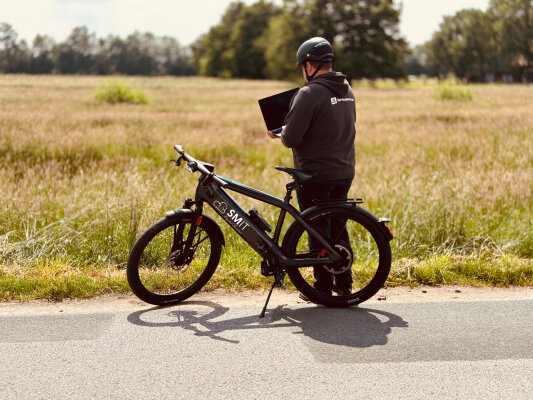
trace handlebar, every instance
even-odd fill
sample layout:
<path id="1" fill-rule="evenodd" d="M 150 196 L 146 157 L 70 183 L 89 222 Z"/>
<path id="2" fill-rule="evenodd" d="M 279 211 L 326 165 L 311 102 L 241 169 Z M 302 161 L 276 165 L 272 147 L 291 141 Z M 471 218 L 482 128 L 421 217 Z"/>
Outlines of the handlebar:
<path id="1" fill-rule="evenodd" d="M 197 160 L 189 155 L 184 151 L 182 146 L 178 145 L 174 145 L 174 149 L 179 153 L 181 157 L 188 161 L 188 163 L 194 163 L 194 167 L 198 170 L 204 175 L 210 176 L 210 179 L 214 180 L 219 186 L 223 187 L 227 187 L 227 183 L 221 179 L 215 174 L 207 169 L 203 164 L 203 163 Z"/>
<path id="2" fill-rule="evenodd" d="M 215 174 L 211 173 L 211 179 L 218 183 L 220 186 L 224 188 L 228 186 L 228 184 L 217 176 Z"/>

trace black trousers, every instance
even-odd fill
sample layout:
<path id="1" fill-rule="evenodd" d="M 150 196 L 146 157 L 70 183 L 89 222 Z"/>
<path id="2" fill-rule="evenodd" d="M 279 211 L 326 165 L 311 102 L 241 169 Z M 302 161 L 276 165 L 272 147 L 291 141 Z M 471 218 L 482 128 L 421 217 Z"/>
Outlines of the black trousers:
<path id="1" fill-rule="evenodd" d="M 300 209 L 302 211 L 314 205 L 313 200 L 325 201 L 334 200 L 346 200 L 353 178 L 344 180 L 321 182 L 309 182 L 303 183 L 301 188 L 297 192 L 297 197 Z M 320 292 L 331 294 L 334 281 L 336 285 L 339 289 L 346 289 L 351 287 L 353 281 L 352 278 L 351 270 L 335 275 L 328 271 L 323 266 L 316 266 L 314 269 L 314 287 Z M 340 239 L 347 244 L 349 244 L 349 239 L 345 224 L 345 221 L 335 220 L 329 220 L 322 223 L 320 227 L 322 229 L 332 237 L 341 234 Z M 321 245 L 311 237 L 309 239 L 309 249 L 318 253 L 322 252 Z"/>

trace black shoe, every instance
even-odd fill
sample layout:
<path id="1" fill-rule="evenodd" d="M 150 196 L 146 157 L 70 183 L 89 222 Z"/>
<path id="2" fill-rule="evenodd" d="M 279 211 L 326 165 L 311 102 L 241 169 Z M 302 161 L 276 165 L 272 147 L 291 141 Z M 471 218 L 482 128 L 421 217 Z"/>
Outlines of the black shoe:
<path id="1" fill-rule="evenodd" d="M 339 296 L 346 296 L 351 294 L 352 292 L 350 287 L 346 288 L 343 288 L 339 287 L 335 284 L 334 284 L 332 289 L 334 293 L 335 293 Z"/>

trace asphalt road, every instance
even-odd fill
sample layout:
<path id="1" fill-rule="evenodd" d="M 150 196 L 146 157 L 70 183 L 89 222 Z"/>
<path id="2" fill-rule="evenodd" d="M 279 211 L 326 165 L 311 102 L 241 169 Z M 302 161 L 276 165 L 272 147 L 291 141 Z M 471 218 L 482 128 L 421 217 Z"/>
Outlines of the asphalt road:
<path id="1" fill-rule="evenodd" d="M 277 399 L 281 398 L 302 399 L 533 399 L 533 300 L 434 302 L 376 303 L 349 309 L 329 309 L 308 304 L 273 304 L 264 319 L 257 318 L 260 308 L 256 304 L 228 307 L 209 301 L 194 301 L 168 308 L 141 306 L 135 311 L 56 313 L 0 316 L 0 399 Z"/>

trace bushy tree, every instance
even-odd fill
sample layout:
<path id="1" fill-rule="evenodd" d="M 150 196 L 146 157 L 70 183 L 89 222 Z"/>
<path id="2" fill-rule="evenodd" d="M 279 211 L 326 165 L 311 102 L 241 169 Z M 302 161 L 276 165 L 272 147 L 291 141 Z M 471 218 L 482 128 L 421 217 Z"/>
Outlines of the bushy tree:
<path id="1" fill-rule="evenodd" d="M 286 79 L 301 75 L 295 64 L 296 50 L 303 41 L 314 36 L 321 36 L 331 41 L 335 48 L 336 56 L 335 66 L 353 78 L 400 77 L 406 76 L 401 63 L 408 52 L 406 41 L 399 36 L 398 29 L 400 10 L 394 6 L 392 0 L 362 0 L 355 2 L 349 2 L 338 0 L 285 0 L 281 9 L 263 0 L 248 7 L 240 2 L 232 3 L 228 8 L 220 24 L 214 27 L 195 44 L 193 51 L 198 69 L 200 74 L 204 75 Z"/>
<path id="2" fill-rule="evenodd" d="M 498 31 L 501 45 L 499 49 L 502 58 L 509 67 L 520 65 L 524 67 L 525 72 L 524 77 L 531 81 L 533 80 L 533 74 L 531 70 L 533 69 L 533 2 L 530 0 L 491 0 L 489 11 L 496 21 Z"/>
<path id="3" fill-rule="evenodd" d="M 473 9 L 458 11 L 454 16 L 446 16 L 431 40 L 428 47 L 428 56 L 429 62 L 436 66 L 441 74 L 452 72 L 457 76 L 462 78 L 476 69 L 481 73 L 490 65 L 494 63 L 497 55 L 496 33 L 493 20 L 484 11 Z"/>
<path id="4" fill-rule="evenodd" d="M 402 64 L 408 53 L 408 47 L 406 42 L 399 34 L 400 9 L 396 8 L 391 0 L 362 0 L 355 2 L 347 2 L 339 0 L 315 0 L 308 3 L 311 25 L 315 30 L 317 35 L 332 39 L 336 53 L 336 67 L 352 78 L 376 78 L 381 77 L 402 78 L 406 74 Z"/>
<path id="5" fill-rule="evenodd" d="M 488 70 L 518 70 L 524 78 L 529 80 L 533 78 L 531 72 L 533 68 L 533 3 L 529 0 L 491 0 L 490 7 L 486 12 L 474 9 L 461 10 L 452 16 L 446 16 L 431 40 L 424 46 L 426 56 L 430 65 L 434 66 L 441 75 L 451 71 L 459 77 L 481 75 Z"/>
<path id="6" fill-rule="evenodd" d="M 296 0 L 285 0 L 282 11 L 270 20 L 267 28 L 258 42 L 264 51 L 265 63 L 264 75 L 274 79 L 295 79 L 302 76 L 301 72 L 296 65 L 296 52 L 300 44 L 308 38 L 316 35 L 308 20 L 308 10 L 300 5 Z"/>
<path id="7" fill-rule="evenodd" d="M 210 76 L 253 78 L 264 78 L 265 65 L 264 48 L 261 42 L 261 38 L 268 26 L 270 19 L 279 13 L 279 9 L 270 2 L 261 0 L 255 4 L 248 6 L 241 2 L 231 3 L 222 18 L 221 23 L 213 27 L 193 45 L 193 59 L 200 74 Z"/>
<path id="8" fill-rule="evenodd" d="M 404 77 L 405 73 L 402 63 L 408 52 L 407 42 L 399 36 L 398 24 L 400 12 L 390 0 L 367 0 L 355 2 L 348 2 L 337 0 L 309 0 L 302 3 L 291 0 L 284 2 L 284 11 L 270 21 L 266 43 L 265 55 L 269 77 L 280 78 L 294 75 L 296 50 L 303 41 L 314 36 L 326 37 L 333 45 L 335 53 L 335 69 L 341 70 L 351 78 Z"/>

